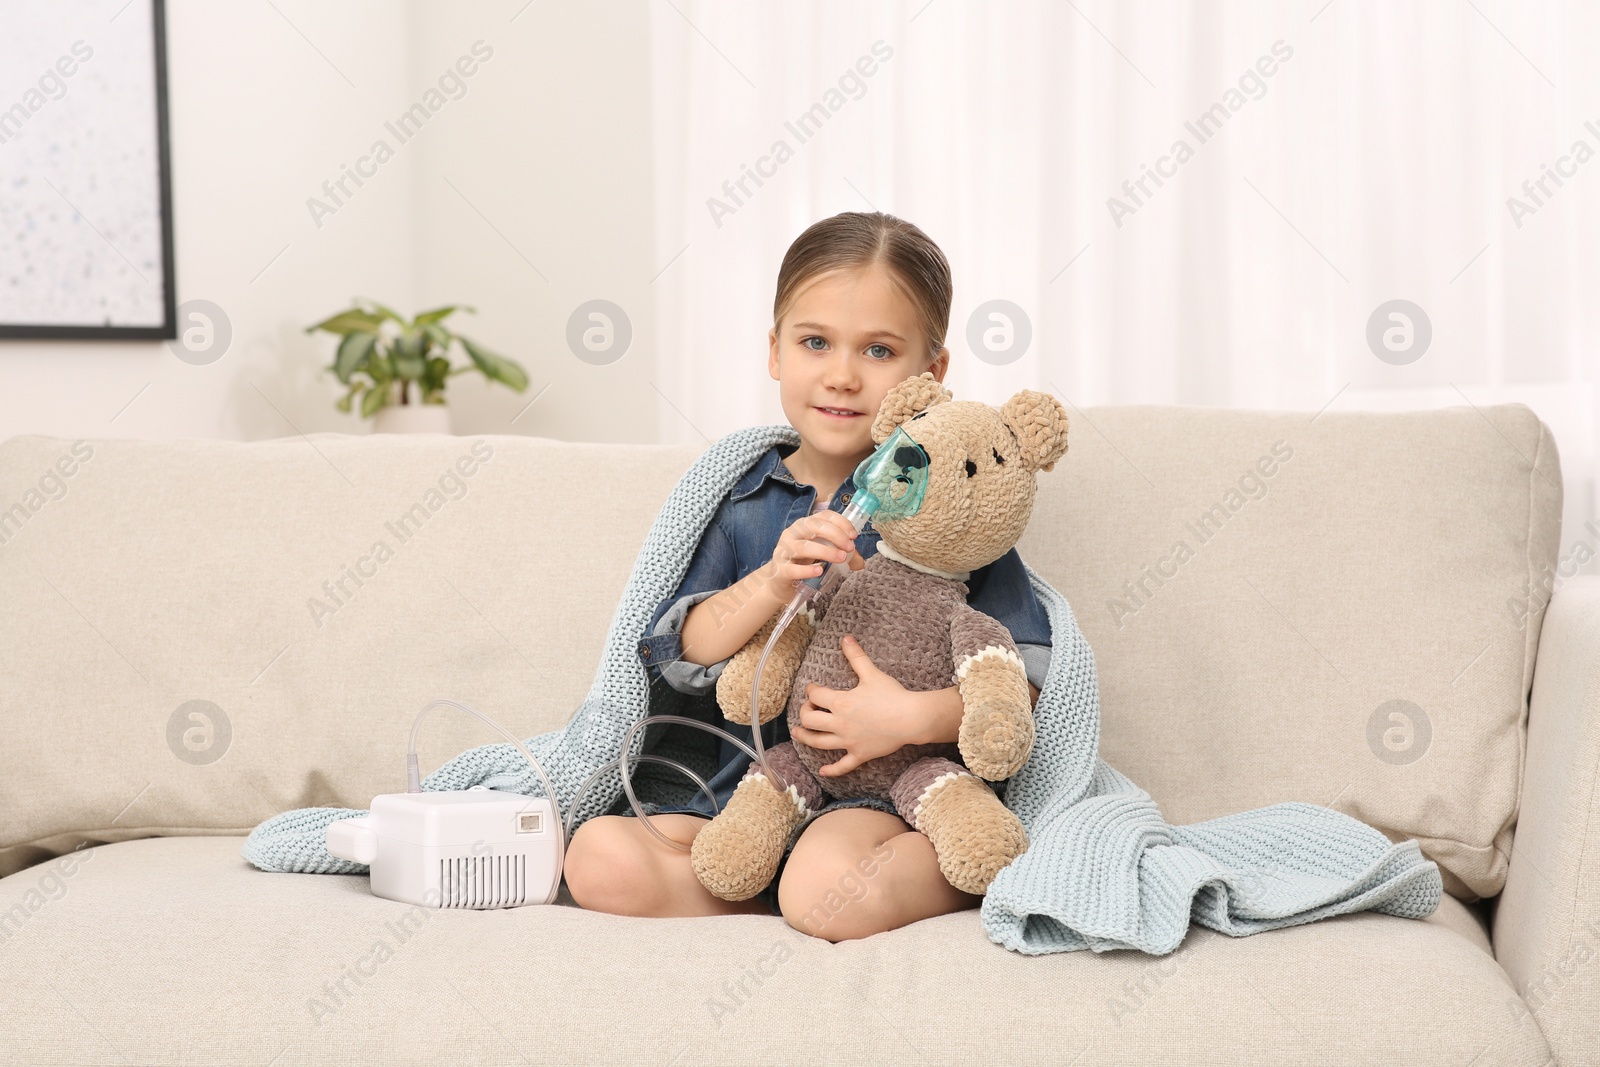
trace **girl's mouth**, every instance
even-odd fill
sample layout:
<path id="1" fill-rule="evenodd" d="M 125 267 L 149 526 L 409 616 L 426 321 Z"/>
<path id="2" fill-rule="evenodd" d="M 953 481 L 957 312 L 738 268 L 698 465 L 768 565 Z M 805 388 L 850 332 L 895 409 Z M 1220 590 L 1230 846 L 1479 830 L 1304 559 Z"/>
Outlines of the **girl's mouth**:
<path id="1" fill-rule="evenodd" d="M 816 410 L 831 418 L 843 420 L 861 416 L 862 413 L 846 409 L 832 408 L 817 406 Z"/>

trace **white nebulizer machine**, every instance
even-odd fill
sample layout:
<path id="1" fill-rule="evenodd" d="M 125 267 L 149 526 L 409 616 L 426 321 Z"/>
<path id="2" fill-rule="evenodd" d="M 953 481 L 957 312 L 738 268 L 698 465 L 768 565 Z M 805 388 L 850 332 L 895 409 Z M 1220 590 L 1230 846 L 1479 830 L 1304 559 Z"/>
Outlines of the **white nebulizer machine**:
<path id="1" fill-rule="evenodd" d="M 407 755 L 407 791 L 375 796 L 368 815 L 334 822 L 326 828 L 326 845 L 331 855 L 369 865 L 371 892 L 388 899 L 435 908 L 495 909 L 554 902 L 559 889 L 572 816 L 589 787 L 615 766 L 631 806 L 643 825 L 668 847 L 687 852 L 690 846 L 665 836 L 646 815 L 632 787 L 630 763 L 649 762 L 672 766 L 690 778 L 718 809 L 716 797 L 704 779 L 675 761 L 648 754 L 612 760 L 599 768 L 578 788 L 564 819 L 555 806 L 556 790 L 545 771 L 523 742 L 479 711 L 455 700 L 441 699 L 427 704 L 414 719 Z M 545 795 L 536 797 L 478 786 L 464 790 L 422 791 L 416 741 L 424 715 L 443 705 L 470 713 L 508 739 L 528 759 L 544 786 Z M 907 518 L 919 508 L 928 477 L 928 456 L 901 426 L 854 470 L 855 490 L 843 514 L 859 535 L 869 520 Z M 750 720 L 754 749 L 720 728 L 688 717 L 664 714 L 645 717 L 632 725 L 623 737 L 622 752 L 627 753 L 636 732 L 651 722 L 678 723 L 723 736 L 751 757 L 780 792 L 789 786 L 769 765 L 762 742 L 759 693 L 762 669 L 775 643 L 802 606 L 823 590 L 831 590 L 849 569 L 846 562 L 834 561 L 822 576 L 796 583 L 796 593 L 779 617 L 758 661 L 752 683 Z"/>

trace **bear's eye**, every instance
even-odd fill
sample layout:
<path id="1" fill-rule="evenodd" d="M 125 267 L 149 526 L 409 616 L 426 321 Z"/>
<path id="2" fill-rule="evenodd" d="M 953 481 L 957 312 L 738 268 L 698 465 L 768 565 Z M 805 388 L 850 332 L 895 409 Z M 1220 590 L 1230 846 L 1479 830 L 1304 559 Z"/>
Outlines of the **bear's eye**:
<path id="1" fill-rule="evenodd" d="M 997 449 L 992 449 L 997 464 L 1003 465 L 1006 459 L 999 453 Z"/>
<path id="2" fill-rule="evenodd" d="M 977 470 L 976 464 L 969 459 L 965 464 L 966 475 L 970 478 L 976 474 Z"/>
<path id="3" fill-rule="evenodd" d="M 924 411 L 916 414 L 912 416 L 910 421 L 914 421 L 925 416 L 928 412 Z"/>

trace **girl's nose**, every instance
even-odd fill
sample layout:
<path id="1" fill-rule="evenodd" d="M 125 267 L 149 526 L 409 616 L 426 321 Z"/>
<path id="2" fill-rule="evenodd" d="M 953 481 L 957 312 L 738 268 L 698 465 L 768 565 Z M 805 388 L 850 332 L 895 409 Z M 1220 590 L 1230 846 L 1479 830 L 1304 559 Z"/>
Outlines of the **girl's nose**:
<path id="1" fill-rule="evenodd" d="M 823 373 L 824 384 L 841 389 L 848 389 L 858 385 L 858 377 L 854 361 L 848 352 L 840 351 L 828 362 Z"/>

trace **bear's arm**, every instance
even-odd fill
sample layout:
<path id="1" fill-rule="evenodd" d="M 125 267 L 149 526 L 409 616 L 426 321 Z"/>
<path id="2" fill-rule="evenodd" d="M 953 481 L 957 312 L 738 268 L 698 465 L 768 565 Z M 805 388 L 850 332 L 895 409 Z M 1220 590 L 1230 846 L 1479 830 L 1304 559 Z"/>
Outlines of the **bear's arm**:
<path id="1" fill-rule="evenodd" d="M 816 593 L 800 607 L 780 637 L 762 670 L 761 721 L 764 725 L 774 718 L 787 706 L 794 679 L 816 630 L 816 624 L 840 589 L 854 572 L 846 572 L 832 587 Z M 717 681 L 716 693 L 718 703 L 727 721 L 749 725 L 751 696 L 756 664 L 781 614 L 781 610 L 754 634 L 748 643 L 730 659 Z"/>
<path id="2" fill-rule="evenodd" d="M 801 606 L 782 633 L 762 669 L 759 713 L 761 724 L 768 723 L 787 707 L 794 680 L 815 631 L 816 614 L 808 602 Z M 717 681 L 716 694 L 718 704 L 728 722 L 748 725 L 750 721 L 751 698 L 757 664 L 781 615 L 781 610 L 767 621 L 727 663 Z"/>
<path id="3" fill-rule="evenodd" d="M 954 676 L 965 708 L 957 741 L 964 764 L 973 774 L 990 781 L 1006 780 L 1028 761 L 1034 737 L 1033 711 L 1025 668 L 1008 630 L 995 619 L 963 603 L 952 613 L 950 632 Z"/>

